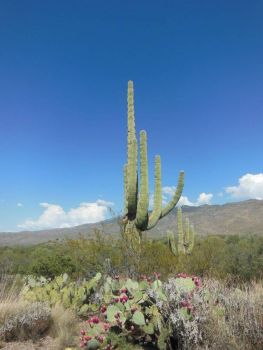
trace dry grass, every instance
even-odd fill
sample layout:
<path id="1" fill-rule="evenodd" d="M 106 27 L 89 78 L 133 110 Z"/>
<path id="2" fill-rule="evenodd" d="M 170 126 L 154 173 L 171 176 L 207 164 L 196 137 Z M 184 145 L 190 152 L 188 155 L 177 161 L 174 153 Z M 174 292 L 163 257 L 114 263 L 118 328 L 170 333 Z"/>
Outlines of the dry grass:
<path id="1" fill-rule="evenodd" d="M 56 350 L 60 350 L 76 345 L 77 340 L 76 336 L 78 333 L 78 321 L 74 313 L 71 309 L 64 309 L 61 305 L 57 304 L 52 308 L 51 312 L 52 322 L 53 320 L 52 326 L 50 330 L 50 334 L 55 338 L 55 346 Z"/>
<path id="2" fill-rule="evenodd" d="M 7 319 L 12 315 L 18 312 L 22 311 L 25 306 L 25 302 L 22 301 L 19 296 L 20 290 L 20 286 L 17 278 L 14 278 L 13 276 L 3 275 L 0 278 L 0 327 L 4 325 Z"/>

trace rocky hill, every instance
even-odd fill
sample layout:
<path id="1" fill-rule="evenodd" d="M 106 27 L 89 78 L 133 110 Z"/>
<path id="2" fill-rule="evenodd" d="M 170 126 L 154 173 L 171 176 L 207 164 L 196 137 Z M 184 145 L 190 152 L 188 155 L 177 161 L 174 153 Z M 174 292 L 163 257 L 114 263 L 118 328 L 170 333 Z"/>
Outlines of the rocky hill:
<path id="1" fill-rule="evenodd" d="M 188 217 L 195 228 L 196 233 L 200 235 L 207 235 L 218 234 L 223 235 L 227 234 L 231 235 L 236 234 L 254 234 L 263 235 L 263 200 L 249 200 L 241 202 L 229 203 L 222 205 L 205 205 L 197 207 L 183 206 L 184 217 Z M 0 246 L 23 245 L 36 244 L 67 237 L 71 238 L 76 237 L 80 234 L 87 236 L 91 236 L 96 229 L 100 229 L 106 234 L 119 234 L 120 230 L 117 218 L 103 222 L 94 224 L 87 224 L 70 228 L 45 230 L 39 231 L 26 231 L 14 233 L 6 232 L 0 233 Z M 166 235 L 167 229 L 176 230 L 176 208 L 171 213 L 161 220 L 155 228 L 148 232 L 151 237 L 160 237 Z"/>

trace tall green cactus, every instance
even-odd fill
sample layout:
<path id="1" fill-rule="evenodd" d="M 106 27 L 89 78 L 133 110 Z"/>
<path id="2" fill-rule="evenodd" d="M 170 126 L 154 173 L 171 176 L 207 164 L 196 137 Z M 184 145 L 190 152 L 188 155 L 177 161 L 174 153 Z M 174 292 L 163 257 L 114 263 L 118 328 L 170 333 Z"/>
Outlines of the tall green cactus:
<path id="1" fill-rule="evenodd" d="M 185 220 L 186 227 L 184 229 L 183 224 L 182 209 L 178 207 L 177 218 L 178 243 L 176 248 L 176 240 L 174 234 L 170 231 L 167 232 L 169 246 L 172 253 L 177 256 L 177 255 L 190 254 L 193 249 L 194 245 L 194 232 L 193 228 L 190 224 L 189 219 Z"/>
<path id="2" fill-rule="evenodd" d="M 127 98 L 128 108 L 128 150 L 127 163 L 124 167 L 124 174 L 125 208 L 123 220 L 123 233 L 132 248 L 136 250 L 140 246 L 141 233 L 154 227 L 158 222 L 162 218 L 170 212 L 175 207 L 179 200 L 182 193 L 184 182 L 184 171 L 180 172 L 179 178 L 175 194 L 169 203 L 162 209 L 162 193 L 161 170 L 161 159 L 158 154 L 155 158 L 155 178 L 154 201 L 153 210 L 149 213 L 148 209 L 149 205 L 149 190 L 148 169 L 147 146 L 147 136 L 146 131 L 140 131 L 140 178 L 138 183 L 138 149 L 135 126 L 134 105 L 134 96 L 133 81 L 128 81 L 128 94 Z"/>

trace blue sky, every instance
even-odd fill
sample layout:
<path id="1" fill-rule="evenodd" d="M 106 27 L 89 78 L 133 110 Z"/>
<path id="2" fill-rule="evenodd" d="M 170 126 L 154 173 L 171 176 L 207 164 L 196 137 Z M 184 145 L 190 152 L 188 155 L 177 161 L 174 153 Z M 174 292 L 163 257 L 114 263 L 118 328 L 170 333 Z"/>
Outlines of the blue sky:
<path id="1" fill-rule="evenodd" d="M 262 1 L 107 1 L 49 1 L 7 0 L 0 3 L 0 231 L 72 225 L 107 217 L 106 202 L 113 202 L 115 211 L 120 213 L 122 206 L 122 169 L 126 155 L 126 98 L 127 80 L 132 79 L 135 85 L 135 105 L 137 130 L 146 129 L 148 133 L 148 145 L 152 189 L 154 155 L 158 153 L 162 156 L 164 195 L 168 196 L 175 186 L 179 169 L 184 169 L 186 173 L 184 200 L 194 204 L 219 203 L 249 198 L 263 198 L 263 40 Z"/>

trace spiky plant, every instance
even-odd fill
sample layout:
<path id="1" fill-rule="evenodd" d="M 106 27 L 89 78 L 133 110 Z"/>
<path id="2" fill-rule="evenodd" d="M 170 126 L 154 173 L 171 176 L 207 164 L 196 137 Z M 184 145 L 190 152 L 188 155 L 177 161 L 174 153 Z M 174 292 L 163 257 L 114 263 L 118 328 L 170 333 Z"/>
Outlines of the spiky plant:
<path id="1" fill-rule="evenodd" d="M 135 125 L 134 106 L 134 94 L 133 81 L 128 81 L 128 94 L 127 98 L 128 108 L 128 152 L 127 162 L 124 168 L 124 181 L 125 203 L 125 210 L 123 220 L 123 234 L 125 238 L 129 243 L 129 247 L 135 250 L 139 249 L 142 232 L 151 229 L 157 224 L 159 220 L 165 216 L 175 207 L 179 200 L 182 193 L 184 182 L 184 171 L 180 172 L 179 178 L 175 194 L 169 203 L 163 209 L 162 204 L 162 193 L 161 170 L 161 159 L 158 154 L 155 158 L 155 173 L 154 204 L 152 212 L 148 212 L 149 202 L 148 160 L 147 157 L 147 135 L 145 130 L 140 132 L 140 178 L 138 184 L 138 148 Z"/>
<path id="2" fill-rule="evenodd" d="M 178 207 L 177 218 L 177 224 L 178 238 L 178 242 L 176 246 L 176 241 L 174 233 L 170 231 L 167 232 L 169 246 L 171 251 L 174 255 L 190 254 L 193 249 L 194 245 L 194 233 L 193 226 L 191 226 L 188 217 L 185 221 L 185 228 L 183 225 L 182 209 Z"/>

